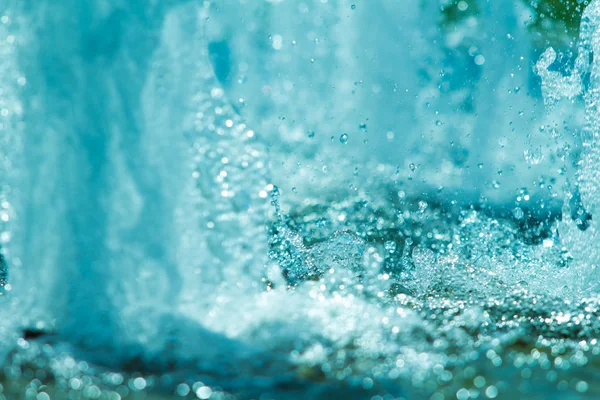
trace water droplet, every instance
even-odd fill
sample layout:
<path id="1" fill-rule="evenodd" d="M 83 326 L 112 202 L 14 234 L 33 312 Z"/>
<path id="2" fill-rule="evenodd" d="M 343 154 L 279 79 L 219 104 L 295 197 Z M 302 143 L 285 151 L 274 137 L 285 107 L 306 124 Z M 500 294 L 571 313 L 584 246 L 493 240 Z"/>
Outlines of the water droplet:
<path id="1" fill-rule="evenodd" d="M 524 157 L 527 163 L 531 164 L 532 165 L 537 165 L 544 159 L 541 147 L 538 148 L 531 148 L 524 151 Z"/>
<path id="2" fill-rule="evenodd" d="M 176 390 L 178 395 L 183 397 L 188 395 L 190 392 L 190 388 L 187 384 L 183 383 L 177 386 L 177 390 Z"/>
<path id="3" fill-rule="evenodd" d="M 396 243 L 393 241 L 388 241 L 386 242 L 385 242 L 384 246 L 388 253 L 392 254 L 396 252 L 397 247 Z"/>
<path id="4" fill-rule="evenodd" d="M 340 142 L 343 144 L 347 144 L 348 140 L 348 134 L 345 133 L 340 136 Z"/>
<path id="5" fill-rule="evenodd" d="M 497 397 L 498 393 L 498 389 L 494 386 L 490 386 L 486 388 L 485 393 L 486 396 L 491 399 Z"/>
<path id="6" fill-rule="evenodd" d="M 212 390 L 211 388 L 206 386 L 202 386 L 196 390 L 196 396 L 200 399 L 208 399 L 210 398 L 212 394 Z"/>

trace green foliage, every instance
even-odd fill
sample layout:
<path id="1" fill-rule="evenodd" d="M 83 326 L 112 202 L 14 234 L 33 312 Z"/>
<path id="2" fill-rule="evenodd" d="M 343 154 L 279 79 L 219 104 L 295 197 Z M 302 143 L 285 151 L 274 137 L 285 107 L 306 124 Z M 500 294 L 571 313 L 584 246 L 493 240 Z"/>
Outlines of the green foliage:
<path id="1" fill-rule="evenodd" d="M 578 37 L 581 15 L 589 0 L 520 0 L 534 13 L 528 25 L 535 44 L 541 47 L 554 46 L 560 48 L 569 47 Z M 447 0 L 442 5 L 442 26 L 449 29 L 470 17 L 477 17 L 480 11 L 479 3 L 483 0 Z"/>
<path id="2" fill-rule="evenodd" d="M 459 23 L 472 16 L 477 16 L 480 11 L 477 0 L 448 0 L 442 4 L 441 8 L 442 12 L 442 25 L 445 27 L 450 27 L 455 24 Z"/>
<path id="3" fill-rule="evenodd" d="M 535 17 L 533 21 L 530 25 L 530 29 L 534 34 L 534 38 L 538 45 L 544 47 L 550 45 L 557 47 L 565 47 L 576 41 L 579 33 L 579 28 L 582 12 L 589 1 L 575 0 L 523 0 L 535 11 Z"/>

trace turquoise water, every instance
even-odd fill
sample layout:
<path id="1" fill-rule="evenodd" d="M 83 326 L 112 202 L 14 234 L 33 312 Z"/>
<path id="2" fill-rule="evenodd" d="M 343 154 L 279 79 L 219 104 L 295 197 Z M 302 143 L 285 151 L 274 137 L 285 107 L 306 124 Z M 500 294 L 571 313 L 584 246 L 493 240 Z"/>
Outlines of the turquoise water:
<path id="1" fill-rule="evenodd" d="M 342 399 L 597 398 L 600 388 L 596 376 L 600 364 L 597 227 L 595 216 L 599 189 L 597 44 L 600 24 L 600 3 L 566 3 L 563 14 L 526 1 L 402 1 L 290 0 L 152 1 L 145 3 L 106 1 L 10 1 L 0 4 L 0 322 L 0 398 L 53 399 L 192 398 L 209 399 Z"/>

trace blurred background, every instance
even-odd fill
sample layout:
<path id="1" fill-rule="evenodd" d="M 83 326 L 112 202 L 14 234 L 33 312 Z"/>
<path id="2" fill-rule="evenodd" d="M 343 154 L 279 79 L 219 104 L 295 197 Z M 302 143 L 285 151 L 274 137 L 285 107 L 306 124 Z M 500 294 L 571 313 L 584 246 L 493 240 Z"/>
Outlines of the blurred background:
<path id="1" fill-rule="evenodd" d="M 323 193 L 322 187 L 335 188 L 343 195 L 371 186 L 373 179 L 388 183 L 410 194 L 434 194 L 442 199 L 506 205 L 525 192 L 555 208 L 559 206 L 565 182 L 573 174 L 580 150 L 581 107 L 563 103 L 548 116 L 541 97 L 540 82 L 532 67 L 543 50 L 552 45 L 561 55 L 558 64 L 568 69 L 576 46 L 580 16 L 586 3 L 577 0 L 515 1 L 377 1 L 253 1 L 215 2 L 208 26 L 209 52 L 217 76 L 235 109 L 261 133 L 270 147 L 273 178 L 289 199 Z"/>

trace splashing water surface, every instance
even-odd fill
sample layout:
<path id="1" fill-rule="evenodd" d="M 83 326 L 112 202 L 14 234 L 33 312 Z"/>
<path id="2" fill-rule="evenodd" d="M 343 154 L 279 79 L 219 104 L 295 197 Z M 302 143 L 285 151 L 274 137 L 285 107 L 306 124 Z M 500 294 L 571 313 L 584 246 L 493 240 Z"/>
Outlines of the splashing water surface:
<path id="1" fill-rule="evenodd" d="M 536 9 L 523 1 L 398 2 L 302 1 L 153 1 L 142 6 L 130 1 L 6 2 L 0 5 L 0 240 L 2 398 L 73 399 L 172 398 L 348 398 L 367 399 L 430 398 L 595 398 L 600 392 L 595 376 L 600 368 L 597 197 L 600 190 L 598 61 L 593 57 L 600 45 L 600 1 L 594 0 L 583 11 L 576 57 L 550 48 L 539 57 L 528 24 Z"/>

